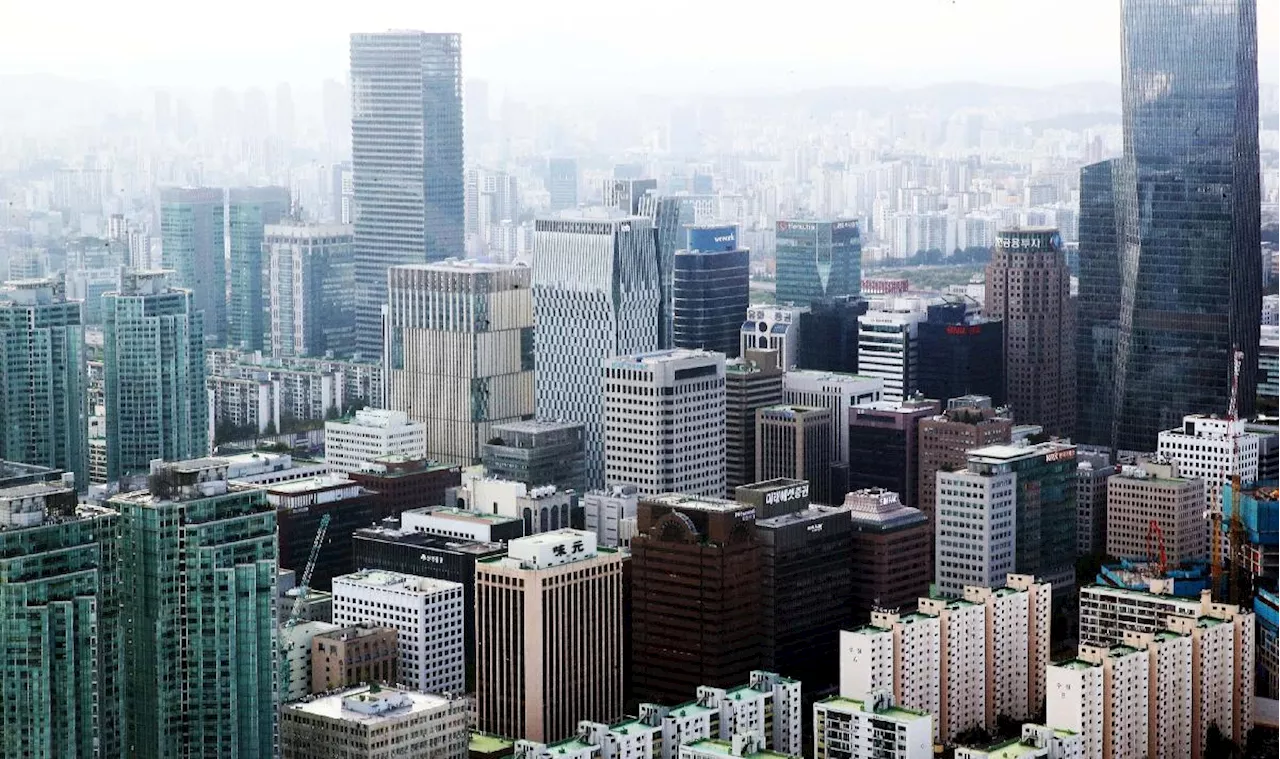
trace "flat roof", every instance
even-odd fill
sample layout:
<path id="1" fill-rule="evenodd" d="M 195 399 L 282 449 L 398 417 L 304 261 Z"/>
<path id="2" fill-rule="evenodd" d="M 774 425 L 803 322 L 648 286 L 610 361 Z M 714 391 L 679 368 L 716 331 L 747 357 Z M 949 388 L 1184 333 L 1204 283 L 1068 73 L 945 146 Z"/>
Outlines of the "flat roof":
<path id="1" fill-rule="evenodd" d="M 363 570 L 333 578 L 333 582 L 343 581 L 358 585 L 372 587 L 395 588 L 417 593 L 436 593 L 462 587 L 459 583 L 386 570 Z"/>
<path id="2" fill-rule="evenodd" d="M 449 705 L 449 700 L 436 695 L 384 686 L 360 686 L 336 692 L 307 701 L 301 701 L 284 705 L 284 710 L 304 713 L 343 722 L 356 723 L 368 727 Z M 409 699 L 405 705 L 389 708 L 382 713 L 368 713 L 347 708 L 345 701 L 355 699 L 366 702 L 384 699 L 398 699 L 402 697 Z"/>
<path id="3" fill-rule="evenodd" d="M 731 742 L 714 739 L 702 739 L 686 745 L 693 750 L 720 756 L 735 757 L 739 759 L 793 759 L 790 755 L 780 753 L 768 750 L 756 752 L 745 753 L 741 755 L 733 753 Z"/>
<path id="4" fill-rule="evenodd" d="M 515 742 L 501 737 L 478 732 L 471 732 L 469 738 L 469 750 L 473 752 L 484 753 L 492 753 L 512 749 Z"/>
<path id="5" fill-rule="evenodd" d="M 478 541 L 413 530 L 399 530 L 377 526 L 356 529 L 353 534 L 359 537 L 395 543 L 483 556 L 505 552 L 504 545 L 496 542 Z"/>
<path id="6" fill-rule="evenodd" d="M 60 492 L 74 492 L 74 488 L 62 484 L 56 481 L 38 482 L 18 485 L 0 489 L 0 499 L 13 498 L 23 498 Z"/>
<path id="7" fill-rule="evenodd" d="M 423 507 L 408 510 L 404 513 L 411 513 L 443 517 L 462 521 L 481 522 L 496 524 L 503 524 L 523 521 L 518 518 L 492 513 L 460 509 L 455 507 Z"/>
<path id="8" fill-rule="evenodd" d="M 1051 666 L 1074 670 L 1083 670 L 1092 669 L 1101 666 L 1101 665 L 1078 658 L 1073 658 L 1062 662 L 1051 663 Z"/>
<path id="9" fill-rule="evenodd" d="M 641 496 L 639 500 L 675 507 L 721 513 L 751 509 L 756 507 L 735 501 L 710 497 L 695 496 L 677 493 L 664 493 L 651 496 Z"/>
<path id="10" fill-rule="evenodd" d="M 868 709 L 864 701 L 841 696 L 832 696 L 817 702 L 820 704 L 850 711 L 855 711 L 869 713 L 889 718 L 907 721 L 927 716 L 927 713 L 898 706 L 894 706 L 878 711 Z"/>
<path id="11" fill-rule="evenodd" d="M 1021 738 L 1014 738 L 1002 743 L 996 744 L 985 749 L 988 759 L 1020 759 L 1024 757 L 1040 756 L 1043 749 L 1037 747 L 1032 743 L 1024 743 Z"/>
<path id="12" fill-rule="evenodd" d="M 756 521 L 757 527 L 776 528 L 798 523 L 813 522 L 837 514 L 842 513 L 845 509 L 819 504 L 812 504 L 806 509 Z"/>
<path id="13" fill-rule="evenodd" d="M 1058 450 L 1063 450 L 1076 447 L 1072 444 L 1050 441 L 1048 442 L 1023 446 L 999 444 L 971 450 L 968 454 L 969 458 L 1008 460 L 1043 454 Z"/>

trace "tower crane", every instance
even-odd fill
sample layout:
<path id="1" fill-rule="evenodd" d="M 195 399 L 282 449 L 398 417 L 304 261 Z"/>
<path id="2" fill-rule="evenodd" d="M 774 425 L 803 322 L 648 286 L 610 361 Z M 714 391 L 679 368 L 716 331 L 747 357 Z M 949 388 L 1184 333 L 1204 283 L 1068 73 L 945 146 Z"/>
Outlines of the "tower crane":
<path id="1" fill-rule="evenodd" d="M 289 681 L 289 668 L 287 656 L 290 644 L 287 633 L 298 624 L 309 589 L 311 579 L 325 535 L 332 516 L 327 513 L 322 515 L 303 573 L 295 589 L 296 593 L 289 616 L 279 631 L 280 681 L 281 698 L 283 702 L 283 691 Z"/>
<path id="2" fill-rule="evenodd" d="M 1222 575 L 1224 570 L 1223 531 L 1222 521 L 1226 510 L 1231 511 L 1228 556 L 1230 563 L 1229 591 L 1227 595 L 1232 603 L 1239 603 L 1239 556 L 1242 551 L 1243 524 L 1238 508 L 1232 508 L 1240 490 L 1238 438 L 1229 426 L 1228 430 L 1232 443 L 1232 454 L 1224 470 L 1224 484 L 1229 481 L 1231 486 L 1222 496 L 1222 504 L 1208 514 L 1212 522 L 1211 535 L 1210 559 L 1212 590 L 1221 598 L 1223 594 Z M 1239 375 L 1243 359 L 1243 352 L 1237 349 L 1233 354 L 1233 367 L 1227 419 L 1229 424 L 1236 421 L 1238 413 Z"/>

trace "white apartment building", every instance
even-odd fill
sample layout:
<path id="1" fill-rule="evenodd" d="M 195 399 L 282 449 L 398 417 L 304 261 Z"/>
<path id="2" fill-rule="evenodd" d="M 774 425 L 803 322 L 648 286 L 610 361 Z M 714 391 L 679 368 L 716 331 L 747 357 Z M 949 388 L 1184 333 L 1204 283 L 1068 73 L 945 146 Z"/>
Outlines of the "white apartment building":
<path id="1" fill-rule="evenodd" d="M 848 464 L 848 432 L 854 406 L 882 400 L 884 384 L 880 378 L 850 374 L 803 370 L 785 372 L 783 379 L 783 403 L 789 405 L 829 408 L 832 414 L 833 462 Z"/>
<path id="2" fill-rule="evenodd" d="M 336 471 L 357 472 L 364 465 L 386 456 L 396 455 L 411 459 L 426 458 L 426 430 L 424 424 L 410 420 L 404 412 L 381 409 L 364 409 L 356 412 L 352 419 L 325 422 L 325 461 Z"/>
<path id="3" fill-rule="evenodd" d="M 1193 648 L 1191 636 L 1168 629 L 1152 634 L 1126 633 L 1123 640 L 1127 645 L 1147 649 L 1149 658 L 1148 687 L 1149 698 L 1147 759 L 1173 759 L 1189 756 L 1188 736 L 1192 735 L 1193 677 Z"/>
<path id="4" fill-rule="evenodd" d="M 439 694 L 463 694 L 465 686 L 463 615 L 466 611 L 463 600 L 463 586 L 459 583 L 381 570 L 366 570 L 334 578 L 332 582 L 333 604 L 333 623 L 344 626 L 367 622 L 396 629 L 398 633 L 398 671 L 400 683 L 417 691 Z"/>
<path id="5" fill-rule="evenodd" d="M 882 310 L 871 311 L 859 317 L 858 369 L 860 374 L 881 379 L 883 383 L 883 400 L 901 402 L 916 390 L 916 376 L 920 359 L 918 347 L 918 325 L 928 317 L 922 301 L 907 299 L 895 299 Z"/>
<path id="6" fill-rule="evenodd" d="M 607 490 L 591 490 L 583 497 L 584 519 L 585 529 L 596 533 L 599 545 L 614 548 L 629 548 L 631 540 L 637 531 L 636 516 L 638 501 L 638 490 L 633 486 L 616 486 Z"/>
<path id="7" fill-rule="evenodd" d="M 1170 629 L 1190 635 L 1192 642 L 1192 691 L 1193 695 L 1191 729 L 1192 758 L 1208 757 L 1205 747 L 1209 726 L 1216 724 L 1222 733 L 1243 746 L 1253 725 L 1255 626 L 1252 612 L 1237 619 L 1221 619 L 1206 615 L 1194 621 L 1184 618 L 1170 619 Z"/>
<path id="8" fill-rule="evenodd" d="M 373 759 L 390 756 L 412 759 L 466 759 L 468 752 L 467 701 L 385 687 L 360 686 L 328 695 L 285 705 L 280 714 L 280 748 L 283 759 L 328 759 L 340 747 L 340 755 L 352 759 Z"/>
<path id="9" fill-rule="evenodd" d="M 1016 473 L 1011 471 L 983 474 L 965 469 L 957 471 L 938 471 L 936 476 L 935 579 L 939 593 L 953 597 L 960 596 L 966 586 L 997 587 L 1016 566 Z"/>
<path id="10" fill-rule="evenodd" d="M 938 617 L 939 623 L 940 660 L 942 668 L 939 674 L 941 711 L 936 714 L 941 740 L 950 744 L 958 734 L 972 728 L 987 725 L 987 700 L 991 690 L 991 683 L 987 682 L 987 606 L 963 599 L 921 598 L 919 604 L 919 613 Z"/>
<path id="11" fill-rule="evenodd" d="M 985 748 L 956 747 L 954 759 L 1084 759 L 1084 744 L 1081 736 L 1073 731 L 1053 728 L 1036 724 L 1023 724 L 1022 729 L 1022 736 Z"/>
<path id="12" fill-rule="evenodd" d="M 1046 723 L 1056 728 L 1070 730 L 1082 737 L 1083 759 L 1103 759 L 1104 691 L 1104 678 L 1101 663 L 1075 658 L 1068 661 L 1050 664 L 1046 670 Z"/>
<path id="13" fill-rule="evenodd" d="M 964 599 L 986 606 L 985 626 L 987 702 L 986 725 L 994 726 L 1001 715 L 1021 721 L 1031 720 L 1044 698 L 1044 671 L 1048 661 L 1050 638 L 1051 588 L 1047 583 L 1038 583 L 1032 576 L 1008 574 L 1006 586 L 995 588 L 970 586 L 964 589 Z"/>
<path id="14" fill-rule="evenodd" d="M 1048 671 L 1050 688 L 1047 704 L 1046 722 L 1051 726 L 1075 730 L 1083 737 L 1085 759 L 1146 759 L 1150 737 L 1148 729 L 1150 716 L 1149 695 L 1150 654 L 1147 650 L 1124 644 L 1107 647 L 1095 647 L 1081 644 L 1077 659 L 1050 665 Z"/>
<path id="15" fill-rule="evenodd" d="M 797 365 L 799 350 L 800 315 L 809 311 L 808 307 L 764 306 L 752 306 L 747 313 L 747 317 L 741 329 L 740 338 L 740 353 L 744 356 L 747 350 L 769 349 L 778 351 L 778 366 L 785 371 Z"/>
<path id="16" fill-rule="evenodd" d="M 868 699 L 856 699 L 834 696 L 815 702 L 813 715 L 814 735 L 814 759 L 840 759 L 846 757 L 880 757 L 884 759 L 930 759 L 933 755 L 933 738 L 932 717 L 926 713 L 895 706 L 890 692 L 881 690 L 872 692 Z"/>
<path id="17" fill-rule="evenodd" d="M 1159 432 L 1157 454 L 1177 462 L 1181 476 L 1202 479 L 1205 490 L 1205 510 L 1221 513 L 1223 485 L 1229 482 L 1232 475 L 1238 475 L 1244 483 L 1257 480 L 1261 443 L 1260 436 L 1245 431 L 1245 420 L 1229 420 L 1201 414 L 1185 415 L 1182 427 Z M 1211 522 L 1205 520 L 1207 534 Z"/>
<path id="18" fill-rule="evenodd" d="M 675 349 L 607 358 L 602 365 L 604 412 L 604 448 L 606 487 L 634 485 L 641 494 L 651 495 L 672 492 L 719 498 L 725 491 L 725 355 L 701 350 Z"/>

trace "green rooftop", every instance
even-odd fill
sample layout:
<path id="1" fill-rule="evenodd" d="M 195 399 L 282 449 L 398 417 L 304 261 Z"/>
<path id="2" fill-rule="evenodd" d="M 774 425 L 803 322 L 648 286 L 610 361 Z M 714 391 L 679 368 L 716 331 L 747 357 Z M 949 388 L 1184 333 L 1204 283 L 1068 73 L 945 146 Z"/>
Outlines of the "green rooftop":
<path id="1" fill-rule="evenodd" d="M 1016 738 L 984 749 L 988 759 L 1018 759 L 1037 755 L 1041 750 L 1033 744 L 1024 743 L 1020 738 Z"/>
<path id="2" fill-rule="evenodd" d="M 1109 650 L 1108 655 L 1113 658 L 1117 658 L 1130 655 L 1138 652 L 1139 649 L 1125 644 L 1115 644 Z"/>
<path id="3" fill-rule="evenodd" d="M 687 745 L 689 749 L 703 753 L 719 756 L 736 757 L 732 750 L 732 744 L 726 741 L 711 739 L 702 739 Z M 741 759 L 794 759 L 789 755 L 768 750 L 744 754 Z"/>
<path id="4" fill-rule="evenodd" d="M 1085 670 L 1094 668 L 1100 665 L 1077 658 L 1071 659 L 1051 665 L 1066 669 L 1079 670 Z"/>
<path id="5" fill-rule="evenodd" d="M 869 712 L 866 706 L 864 702 L 859 700 L 840 696 L 832 696 L 818 702 L 818 704 L 848 711 Z M 895 706 L 876 712 L 870 712 L 880 716 L 898 720 L 907 721 L 922 717 L 928 716 L 927 713 L 899 706 Z"/>
<path id="6" fill-rule="evenodd" d="M 1200 616 L 1197 620 L 1197 627 L 1202 628 L 1211 628 L 1223 624 L 1223 620 L 1207 616 Z"/>
<path id="7" fill-rule="evenodd" d="M 478 732 L 471 732 L 469 740 L 469 751 L 488 754 L 513 750 L 514 742 L 500 737 Z"/>

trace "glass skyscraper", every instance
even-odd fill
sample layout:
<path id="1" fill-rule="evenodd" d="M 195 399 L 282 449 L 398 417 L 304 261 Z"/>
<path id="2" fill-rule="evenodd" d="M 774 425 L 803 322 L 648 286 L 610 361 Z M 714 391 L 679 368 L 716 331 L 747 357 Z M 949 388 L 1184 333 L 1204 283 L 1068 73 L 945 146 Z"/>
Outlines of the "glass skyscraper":
<path id="1" fill-rule="evenodd" d="M 460 35 L 401 31 L 352 34 L 350 45 L 352 108 L 352 151 L 355 233 L 357 342 L 366 359 L 381 355 L 381 309 L 387 298 L 387 269 L 393 265 L 438 261 L 464 255 L 465 218 L 463 156 L 463 124 Z"/>
<path id="2" fill-rule="evenodd" d="M 749 251 L 739 246 L 736 225 L 688 226 L 684 248 L 675 252 L 672 289 L 673 343 L 676 348 L 702 349 L 720 352 L 731 358 L 737 357 L 740 349 L 740 332 L 749 304 Z"/>
<path id="3" fill-rule="evenodd" d="M 291 199 L 288 187 L 269 186 L 235 188 L 229 189 L 227 206 L 229 251 L 228 322 L 228 341 L 231 346 L 242 350 L 255 351 L 271 347 L 265 336 L 268 330 L 267 317 L 268 300 L 264 278 L 264 227 L 281 221 L 290 211 Z"/>
<path id="4" fill-rule="evenodd" d="M 776 302 L 804 307 L 817 299 L 861 294 L 861 245 L 860 232 L 856 221 L 843 219 L 830 221 L 798 220 L 779 220 L 776 225 Z"/>
<path id="5" fill-rule="evenodd" d="M 180 460 L 207 454 L 209 440 L 204 341 L 201 316 L 194 308 L 195 297 L 190 290 L 169 287 L 166 272 L 126 272 L 122 274 L 120 291 L 105 295 L 104 360 L 107 437 L 107 480 L 147 473 L 153 459 Z"/>
<path id="6" fill-rule="evenodd" d="M 1256 0 L 1125 0 L 1123 7 L 1123 157 L 1111 163 L 1115 210 L 1109 212 L 1101 196 L 1109 187 L 1098 164 L 1087 168 L 1097 176 L 1082 176 L 1080 304 L 1102 298 L 1102 278 L 1114 272 L 1119 278 L 1119 306 L 1114 311 L 1115 344 L 1111 361 L 1097 361 L 1095 353 L 1081 352 L 1080 361 L 1090 384 L 1081 386 L 1082 403 L 1112 399 L 1108 437 L 1096 440 L 1106 423 L 1087 425 L 1088 442 L 1109 443 L 1121 449 L 1151 450 L 1159 431 L 1178 426 L 1186 413 L 1227 411 L 1234 349 L 1244 352 L 1239 384 L 1240 414 L 1251 415 L 1255 396 L 1261 289 Z M 1106 337 L 1106 317 L 1092 315 L 1080 323 L 1077 345 L 1092 345 Z M 1115 248 L 1108 244 L 1107 213 L 1115 213 Z"/>
<path id="7" fill-rule="evenodd" d="M 0 459 L 52 467 L 74 473 L 78 487 L 88 486 L 87 411 L 85 347 L 80 302 L 67 300 L 63 279 L 10 281 L 0 292 Z"/>
<path id="8" fill-rule="evenodd" d="M 225 217 L 224 191 L 220 188 L 170 188 L 161 190 L 161 230 L 163 267 L 173 272 L 173 284 L 191 290 L 194 295 L 194 308 L 204 313 L 205 335 L 212 345 L 223 346 L 226 336 L 226 270 L 224 225 Z"/>
<path id="9" fill-rule="evenodd" d="M 275 358 L 334 355 L 349 356 L 355 349 L 354 305 L 351 298 L 354 287 L 353 237 L 351 225 L 284 222 L 264 228 L 264 275 L 267 292 L 265 304 L 268 336 L 264 346 Z"/>

